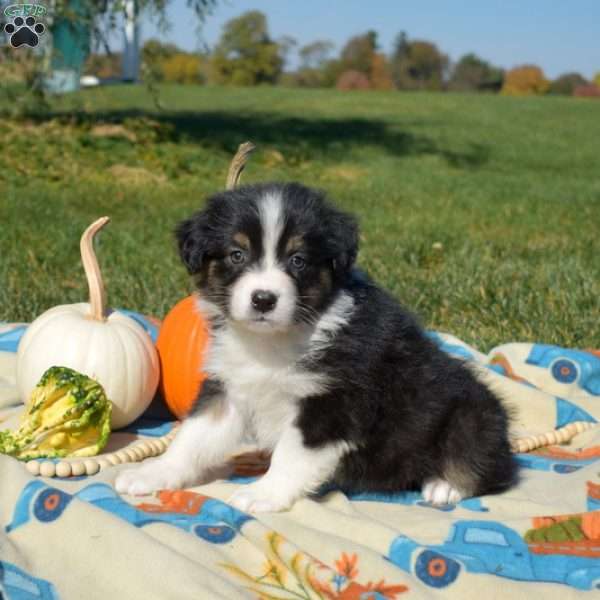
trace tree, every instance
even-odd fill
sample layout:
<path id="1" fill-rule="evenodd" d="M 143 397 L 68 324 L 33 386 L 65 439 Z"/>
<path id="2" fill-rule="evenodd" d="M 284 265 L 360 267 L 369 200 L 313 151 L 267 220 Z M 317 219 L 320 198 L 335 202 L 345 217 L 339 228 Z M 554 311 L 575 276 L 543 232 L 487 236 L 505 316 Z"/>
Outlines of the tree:
<path id="1" fill-rule="evenodd" d="M 335 77 L 333 80 L 328 76 L 327 69 L 327 65 L 329 57 L 334 47 L 332 42 L 325 40 L 317 40 L 300 48 L 298 53 L 300 60 L 300 66 L 297 72 L 291 75 L 295 85 L 306 87 L 321 87 L 330 86 L 335 83 Z"/>
<path id="2" fill-rule="evenodd" d="M 392 81 L 388 60 L 384 53 L 374 53 L 371 66 L 370 77 L 371 86 L 373 89 L 386 90 L 394 89 L 393 79 Z"/>
<path id="3" fill-rule="evenodd" d="M 321 69 L 324 65 L 333 50 L 334 45 L 331 41 L 325 40 L 317 40 L 300 48 L 298 52 L 302 69 Z"/>
<path id="4" fill-rule="evenodd" d="M 511 69 L 506 73 L 501 93 L 505 95 L 510 95 L 519 96 L 544 94 L 548 91 L 549 83 L 545 77 L 542 69 L 534 65 L 524 65 Z"/>
<path id="5" fill-rule="evenodd" d="M 574 91 L 577 87 L 586 85 L 589 83 L 583 76 L 575 72 L 567 73 L 560 76 L 550 83 L 548 93 L 560 95 L 572 95 Z"/>
<path id="6" fill-rule="evenodd" d="M 497 92 L 501 89 L 503 82 L 504 74 L 502 69 L 493 66 L 473 53 L 469 53 L 461 57 L 458 62 L 454 65 L 449 83 L 449 88 L 458 91 L 490 91 Z"/>
<path id="7" fill-rule="evenodd" d="M 343 48 L 340 57 L 343 71 L 357 71 L 362 73 L 369 77 L 371 70 L 374 56 L 377 46 L 377 34 L 373 31 L 368 31 L 367 33 L 351 38 Z"/>
<path id="8" fill-rule="evenodd" d="M 599 72 L 595 74 L 593 81 L 595 85 L 599 88 L 600 88 L 600 72 Z"/>
<path id="9" fill-rule="evenodd" d="M 448 57 L 439 50 L 436 45 L 430 42 L 418 40 L 409 41 L 405 32 L 401 32 L 397 39 L 391 59 L 391 72 L 395 84 L 398 89 L 427 89 L 438 90 L 442 88 L 446 71 L 449 63 Z"/>
<path id="10" fill-rule="evenodd" d="M 274 83 L 280 75 L 283 65 L 283 59 L 280 46 L 269 37 L 266 15 L 258 11 L 249 11 L 229 21 L 225 24 L 221 38 L 213 54 L 212 65 L 215 80 L 219 83 L 238 85 L 256 85 L 262 83 Z"/>

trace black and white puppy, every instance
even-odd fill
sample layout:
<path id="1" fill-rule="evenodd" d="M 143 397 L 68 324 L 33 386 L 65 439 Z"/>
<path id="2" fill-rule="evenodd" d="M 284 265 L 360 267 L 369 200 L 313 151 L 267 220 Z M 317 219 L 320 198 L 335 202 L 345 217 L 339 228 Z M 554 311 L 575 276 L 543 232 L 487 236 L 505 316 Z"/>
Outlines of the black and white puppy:
<path id="1" fill-rule="evenodd" d="M 325 483 L 334 483 L 348 491 L 392 491 L 421 488 L 425 499 L 436 504 L 454 503 L 465 497 L 503 491 L 515 481 L 516 466 L 509 448 L 507 415 L 498 398 L 461 363 L 436 347 L 409 313 L 354 267 L 358 246 L 358 229 L 354 218 L 334 208 L 320 192 L 292 183 L 247 186 L 210 197 L 205 209 L 180 225 L 177 232 L 181 258 L 199 285 L 202 312 L 212 320 L 212 338 L 203 368 L 209 375 L 194 407 L 165 455 L 124 472 L 115 481 L 118 492 L 140 495 L 160 489 L 193 485 L 206 476 L 245 440 L 273 452 L 270 468 L 260 480 L 237 491 L 229 501 L 242 510 L 251 512 L 284 510 Z"/>

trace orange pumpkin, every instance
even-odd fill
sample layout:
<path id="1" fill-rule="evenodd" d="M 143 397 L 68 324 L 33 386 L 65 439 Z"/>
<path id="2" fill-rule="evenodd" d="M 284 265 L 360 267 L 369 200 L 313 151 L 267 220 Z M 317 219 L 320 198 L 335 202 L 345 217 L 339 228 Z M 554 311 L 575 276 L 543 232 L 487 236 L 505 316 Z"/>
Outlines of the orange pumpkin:
<path id="1" fill-rule="evenodd" d="M 160 329 L 157 341 L 157 347 L 161 368 L 160 391 L 170 411 L 179 418 L 183 418 L 191 408 L 206 377 L 201 368 L 205 347 L 209 340 L 208 325 L 198 309 L 196 297 L 192 295 L 178 302 L 166 316 Z"/>

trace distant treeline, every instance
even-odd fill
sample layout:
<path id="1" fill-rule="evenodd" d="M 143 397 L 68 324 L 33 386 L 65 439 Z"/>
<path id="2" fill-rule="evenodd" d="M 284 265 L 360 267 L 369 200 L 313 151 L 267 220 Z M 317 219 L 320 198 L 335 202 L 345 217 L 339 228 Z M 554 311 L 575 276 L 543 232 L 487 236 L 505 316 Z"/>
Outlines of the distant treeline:
<path id="1" fill-rule="evenodd" d="M 175 45 L 152 39 L 145 42 L 142 51 L 142 78 L 147 80 L 197 84 L 210 83 L 245 86 L 268 84 L 295 87 L 336 87 L 343 90 L 442 90 L 499 93 L 513 95 L 557 94 L 600 97 L 600 72 L 592 82 L 575 72 L 563 74 L 553 81 L 548 80 L 539 66 L 524 65 L 508 70 L 495 66 L 473 53 L 466 54 L 453 64 L 434 42 L 409 38 L 405 32 L 398 33 L 392 53 L 388 55 L 380 51 L 375 30 L 348 39 L 337 57 L 333 56 L 334 44 L 327 40 L 318 40 L 301 47 L 290 36 L 275 41 L 269 34 L 266 16 L 258 11 L 249 11 L 226 23 L 219 41 L 212 51 L 203 53 L 185 52 Z M 121 55 L 95 55 L 88 60 L 86 72 L 103 77 L 119 76 Z M 296 70 L 285 69 L 295 51 L 298 57 Z"/>

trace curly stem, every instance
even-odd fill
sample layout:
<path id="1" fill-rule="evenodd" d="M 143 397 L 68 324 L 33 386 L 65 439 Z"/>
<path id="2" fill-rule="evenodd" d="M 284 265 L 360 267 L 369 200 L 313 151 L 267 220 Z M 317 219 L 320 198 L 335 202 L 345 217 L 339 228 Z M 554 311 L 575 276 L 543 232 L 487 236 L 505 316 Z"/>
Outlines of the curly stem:
<path id="1" fill-rule="evenodd" d="M 89 288 L 90 304 L 90 318 L 100 321 L 106 320 L 106 294 L 98 262 L 93 247 L 93 241 L 97 232 L 109 222 L 109 217 L 102 217 L 90 225 L 84 232 L 80 241 L 80 247 L 81 257 Z"/>
<path id="2" fill-rule="evenodd" d="M 230 164 L 226 182 L 226 190 L 232 190 L 238 185 L 241 174 L 245 167 L 249 155 L 255 150 L 256 146 L 250 142 L 245 142 L 240 145 Z"/>

